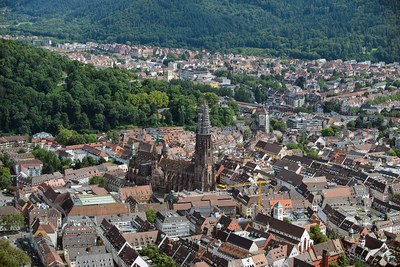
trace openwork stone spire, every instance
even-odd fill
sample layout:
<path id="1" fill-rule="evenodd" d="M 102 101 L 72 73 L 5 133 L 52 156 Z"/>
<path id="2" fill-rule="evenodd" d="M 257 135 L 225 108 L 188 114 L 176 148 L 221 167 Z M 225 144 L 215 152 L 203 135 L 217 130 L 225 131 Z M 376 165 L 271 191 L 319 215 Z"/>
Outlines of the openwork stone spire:
<path id="1" fill-rule="evenodd" d="M 211 126 L 208 107 L 206 101 L 204 101 L 202 106 L 202 110 L 200 114 L 199 115 L 199 121 L 198 134 L 205 135 L 211 134 Z"/>

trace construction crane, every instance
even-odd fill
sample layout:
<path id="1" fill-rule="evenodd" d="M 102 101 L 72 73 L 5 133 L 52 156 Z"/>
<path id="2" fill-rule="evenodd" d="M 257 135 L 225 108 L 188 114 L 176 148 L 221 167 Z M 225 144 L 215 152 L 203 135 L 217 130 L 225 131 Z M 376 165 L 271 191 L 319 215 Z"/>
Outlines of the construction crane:
<path id="1" fill-rule="evenodd" d="M 257 212 L 260 213 L 261 209 L 261 205 L 262 189 L 262 185 L 269 184 L 270 182 L 271 181 L 257 180 L 259 181 L 251 182 L 247 182 L 238 184 L 228 185 L 222 184 L 218 184 L 218 186 L 217 187 L 221 189 L 234 188 L 238 187 L 251 186 L 255 184 L 258 186 L 257 203 Z"/>

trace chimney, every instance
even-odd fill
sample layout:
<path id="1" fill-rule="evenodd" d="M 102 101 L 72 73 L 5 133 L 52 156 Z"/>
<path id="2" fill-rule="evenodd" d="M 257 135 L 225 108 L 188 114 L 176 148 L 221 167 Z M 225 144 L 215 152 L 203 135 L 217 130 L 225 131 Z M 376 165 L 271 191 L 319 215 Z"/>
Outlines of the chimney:
<path id="1" fill-rule="evenodd" d="M 322 262 L 321 267 L 329 267 L 329 256 L 327 250 L 323 250 L 322 258 Z"/>

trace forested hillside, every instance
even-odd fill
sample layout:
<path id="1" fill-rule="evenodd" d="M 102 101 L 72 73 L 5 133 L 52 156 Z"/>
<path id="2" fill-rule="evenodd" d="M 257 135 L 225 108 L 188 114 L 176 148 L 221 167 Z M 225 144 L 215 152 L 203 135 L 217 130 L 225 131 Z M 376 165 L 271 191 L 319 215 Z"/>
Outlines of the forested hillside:
<path id="1" fill-rule="evenodd" d="M 3 0 L 0 7 L 6 7 L 5 20 L 12 25 L 6 30 L 16 33 L 27 33 L 80 41 L 97 40 L 95 41 L 142 44 L 151 44 L 172 47 L 189 47 L 223 51 L 228 48 L 262 48 L 261 52 L 276 56 L 283 55 L 300 58 L 359 59 L 383 60 L 389 62 L 400 60 L 400 1 L 396 0 L 262 0 L 194 0 L 189 1 L 175 0 L 60 0 Z"/>
<path id="2" fill-rule="evenodd" d="M 205 97 L 211 108 L 210 114 L 213 125 L 219 126 L 233 124 L 233 118 L 237 109 L 234 101 L 230 101 L 228 107 L 219 107 L 217 94 L 226 94 L 205 85 L 197 85 L 179 80 L 168 82 L 148 80 L 140 82 L 135 80 L 135 74 L 126 70 L 116 69 L 99 70 L 92 66 L 75 62 L 43 49 L 20 45 L 10 41 L 0 40 L 0 133 L 26 133 L 30 134 L 42 131 L 56 133 L 61 126 L 81 132 L 91 132 L 106 131 L 122 126 L 157 126 L 180 125 L 194 128 L 196 124 L 198 108 Z"/>

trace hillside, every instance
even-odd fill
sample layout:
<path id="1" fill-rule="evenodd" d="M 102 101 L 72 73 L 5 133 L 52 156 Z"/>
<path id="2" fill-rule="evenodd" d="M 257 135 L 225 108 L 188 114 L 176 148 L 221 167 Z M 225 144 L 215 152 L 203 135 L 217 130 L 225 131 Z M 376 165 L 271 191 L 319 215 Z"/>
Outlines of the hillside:
<path id="1" fill-rule="evenodd" d="M 0 7 L 7 7 L 4 18 L 12 25 L 7 30 L 14 33 L 27 33 L 80 41 L 97 40 L 95 41 L 141 44 L 151 44 L 172 47 L 180 47 L 203 48 L 222 51 L 229 48 L 240 48 L 246 52 L 251 48 L 259 48 L 251 50 L 276 56 L 283 55 L 302 58 L 359 59 L 383 60 L 389 62 L 400 60 L 400 0 L 294 0 L 290 1 L 278 0 L 194 0 L 190 1 L 168 0 L 117 0 L 6 0 L 0 3 Z"/>
<path id="2" fill-rule="evenodd" d="M 237 109 L 233 100 L 228 107 L 219 107 L 217 93 L 224 96 L 224 92 L 213 89 L 206 85 L 197 85 L 190 82 L 175 80 L 170 82 L 149 80 L 145 80 L 140 82 L 135 80 L 135 74 L 129 71 L 115 68 L 99 70 L 92 66 L 79 63 L 68 59 L 43 49 L 18 44 L 13 42 L 0 39 L 0 135 L 8 133 L 29 134 L 45 131 L 55 134 L 60 129 L 65 128 L 87 133 L 112 130 L 120 127 L 133 126 L 152 127 L 178 125 L 194 128 L 197 120 L 198 108 L 202 102 L 202 98 L 206 98 L 210 106 L 210 115 L 212 124 L 218 126 L 234 124 L 233 118 Z"/>

